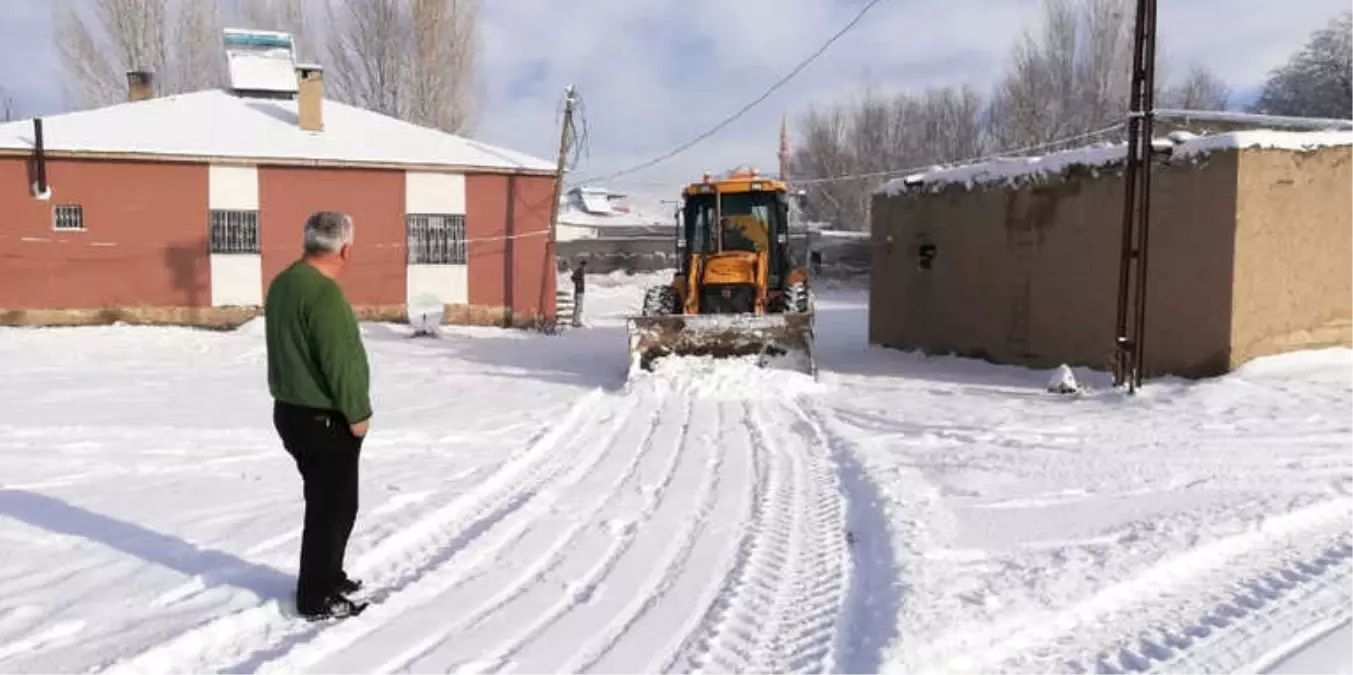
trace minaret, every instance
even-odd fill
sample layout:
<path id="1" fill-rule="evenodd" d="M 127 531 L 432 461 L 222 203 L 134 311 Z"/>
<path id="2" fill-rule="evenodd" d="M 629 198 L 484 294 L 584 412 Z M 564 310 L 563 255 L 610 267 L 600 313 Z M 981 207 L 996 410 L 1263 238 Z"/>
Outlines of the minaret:
<path id="1" fill-rule="evenodd" d="M 780 179 L 784 181 L 787 177 L 790 157 L 788 128 L 786 115 L 782 115 L 779 150 Z"/>

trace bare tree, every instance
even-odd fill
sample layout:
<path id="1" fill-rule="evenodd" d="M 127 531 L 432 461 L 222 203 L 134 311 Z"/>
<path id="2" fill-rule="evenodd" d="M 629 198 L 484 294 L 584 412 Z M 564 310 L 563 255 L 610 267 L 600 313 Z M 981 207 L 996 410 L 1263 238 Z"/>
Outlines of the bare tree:
<path id="1" fill-rule="evenodd" d="M 806 213 L 809 218 L 831 222 L 845 229 L 866 229 L 874 189 L 900 167 L 916 167 L 977 157 L 983 151 L 982 96 L 970 86 L 928 90 L 919 94 L 902 93 L 887 99 L 868 87 L 856 99 L 822 110 L 813 108 L 798 124 L 803 141 L 793 154 L 791 164 L 792 178 L 812 180 L 803 184 L 810 195 Z M 812 181 L 825 176 L 831 180 Z"/>
<path id="2" fill-rule="evenodd" d="M 1163 91 L 1159 103 L 1164 107 L 1186 110 L 1227 110 L 1230 94 L 1229 87 L 1207 69 L 1195 65 L 1188 72 L 1184 79 L 1177 85 L 1170 87 Z"/>
<path id="3" fill-rule="evenodd" d="M 5 122 L 12 121 L 16 117 L 14 100 L 4 87 L 0 86 L 0 122 Z"/>
<path id="4" fill-rule="evenodd" d="M 106 105 L 126 99 L 125 73 L 130 70 L 148 70 L 154 73 L 156 89 L 167 95 L 221 86 L 225 83 L 225 63 L 220 41 L 223 13 L 228 17 L 230 5 L 207 0 L 54 0 L 53 8 L 60 62 L 65 71 L 64 92 L 69 101 L 80 107 Z"/>
<path id="5" fill-rule="evenodd" d="M 412 121 L 454 133 L 471 128 L 475 113 L 474 78 L 478 63 L 478 8 L 476 2 L 463 0 L 414 0 L 413 15 L 415 58 L 411 87 L 414 94 Z"/>
<path id="6" fill-rule="evenodd" d="M 791 176 L 799 178 L 811 178 L 823 176 L 840 176 L 853 173 L 854 159 L 848 147 L 847 126 L 844 115 L 844 106 L 833 106 L 825 110 L 811 107 L 797 125 L 802 140 L 791 155 L 790 168 Z M 846 182 L 813 183 L 807 187 L 809 198 L 806 216 L 813 219 L 835 222 L 852 222 L 859 214 Z"/>
<path id="7" fill-rule="evenodd" d="M 220 32 L 224 25 L 286 31 L 294 37 L 298 61 L 312 61 L 328 55 L 334 97 L 416 123 L 454 132 L 467 131 L 475 116 L 475 74 L 478 64 L 478 8 L 475 0 L 331 0 L 325 4 L 329 30 L 316 35 L 311 3 L 304 0 L 57 0 L 53 6 L 67 97 L 80 106 L 106 105 L 126 99 L 126 70 L 153 70 L 158 91 L 169 94 L 222 86 L 228 82 Z"/>
<path id="8" fill-rule="evenodd" d="M 156 72 L 163 86 L 173 86 L 173 80 L 165 78 L 168 59 L 165 30 L 168 15 L 167 0 L 95 0 L 85 12 L 74 0 L 56 0 L 52 3 L 59 58 L 68 75 L 63 79 L 64 93 L 79 104 L 87 106 L 104 105 L 125 99 L 125 72 L 129 70 L 150 70 Z"/>
<path id="9" fill-rule="evenodd" d="M 1330 21 L 1326 27 L 1315 32 L 1301 50 L 1294 54 L 1287 63 L 1273 71 L 1253 107 L 1253 111 L 1266 114 L 1316 117 L 1343 118 L 1353 117 L 1353 13 L 1343 13 Z"/>
<path id="10" fill-rule="evenodd" d="M 473 125 L 478 48 L 478 9 L 476 0 L 371 0 L 367 2 L 347 2 L 340 0 L 326 5 L 331 34 L 326 37 L 335 98 L 382 113 L 456 134 L 466 131 Z"/>
<path id="11" fill-rule="evenodd" d="M 183 92 L 223 86 L 228 80 L 221 35 L 222 19 L 218 5 L 214 0 L 179 0 L 171 71 L 177 73 L 177 78 L 161 85 L 162 90 L 169 92 Z"/>
<path id="12" fill-rule="evenodd" d="M 1103 128 L 1123 118 L 1127 110 L 1132 54 L 1130 0 L 1045 0 L 1043 20 L 1038 30 L 1027 30 L 1013 49 L 1009 69 L 992 96 L 989 112 L 991 138 L 997 147 L 1005 149 L 1038 145 Z"/>
<path id="13" fill-rule="evenodd" d="M 996 149 L 1005 150 L 1038 146 L 1042 152 L 1092 142 L 1082 136 L 1104 129 L 1124 120 L 1128 111 L 1133 57 L 1134 0 L 1044 0 L 1043 18 L 1037 30 L 1027 30 L 1012 50 L 1007 72 L 993 93 L 988 112 L 990 137 Z M 1178 84 L 1170 85 L 1170 62 L 1161 56 L 1168 52 L 1158 36 L 1155 74 L 1157 105 L 1207 110 L 1224 109 L 1230 94 L 1224 84 L 1211 72 L 1195 64 Z M 1121 130 L 1098 135 L 1100 141 L 1123 141 Z M 1077 140 L 1054 144 L 1058 140 L 1070 138 Z"/>
<path id="14" fill-rule="evenodd" d="M 822 109 L 812 109 L 798 124 L 799 141 L 792 157 L 792 178 L 802 181 L 810 197 L 806 215 L 848 228 L 863 228 L 868 221 L 872 192 L 884 179 L 898 176 L 904 169 L 975 160 L 993 153 L 1035 148 L 1039 154 L 1093 142 L 1087 135 L 1126 121 L 1132 64 L 1133 0 L 1044 0 L 1038 29 L 1026 31 L 1013 46 L 1005 74 L 988 100 L 968 85 L 900 94 L 888 100 L 868 87 L 853 101 Z M 1225 108 L 1228 93 L 1224 84 L 1207 70 L 1195 65 L 1176 87 L 1157 86 L 1159 105 L 1200 110 Z M 1157 82 L 1168 82 L 1168 64 L 1158 57 Z M 1100 141 L 1122 141 L 1122 131 L 1099 133 Z"/>

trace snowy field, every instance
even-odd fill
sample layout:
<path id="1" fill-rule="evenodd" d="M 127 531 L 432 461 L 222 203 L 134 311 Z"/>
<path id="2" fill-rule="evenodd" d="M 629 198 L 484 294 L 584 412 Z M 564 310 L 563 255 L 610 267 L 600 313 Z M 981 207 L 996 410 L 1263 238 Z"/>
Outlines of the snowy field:
<path id="1" fill-rule="evenodd" d="M 1353 672 L 1350 579 L 1353 568 L 1353 352 L 1336 348 L 1266 359 L 1218 381 L 1154 381 L 1135 399 L 1111 391 L 1102 375 L 1078 372 L 1093 390 L 1069 397 L 1044 392 L 1050 373 L 866 348 L 865 294 L 849 287 L 822 290 L 819 300 L 820 381 L 732 364 L 685 363 L 627 381 L 623 315 L 638 309 L 642 281 L 612 276 L 590 283 L 590 326 L 554 337 L 488 328 L 449 328 L 442 340 L 406 339 L 407 326 L 366 324 L 376 415 L 362 458 L 362 507 L 349 551 L 349 572 L 366 580 L 373 604 L 361 618 L 315 625 L 293 617 L 291 604 L 302 511 L 299 476 L 271 430 L 261 324 L 230 333 L 129 327 L 0 331 L 0 672 L 826 672 Z"/>

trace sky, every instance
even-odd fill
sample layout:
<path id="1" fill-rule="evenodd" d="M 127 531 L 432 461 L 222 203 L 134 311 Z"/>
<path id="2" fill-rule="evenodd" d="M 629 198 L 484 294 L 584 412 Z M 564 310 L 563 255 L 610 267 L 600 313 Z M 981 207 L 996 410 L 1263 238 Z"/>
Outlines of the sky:
<path id="1" fill-rule="evenodd" d="M 576 84 L 588 133 L 585 153 L 569 182 L 606 174 L 655 158 L 691 139 L 750 102 L 848 22 L 867 0 L 483 0 L 481 89 L 484 96 L 473 137 L 552 160 L 556 155 L 564 87 Z M 781 115 L 794 119 L 814 103 L 832 103 L 857 93 L 867 83 L 883 89 L 918 90 L 933 86 L 970 84 L 985 91 L 998 79 L 1007 53 L 1022 31 L 1038 24 L 1039 0 L 881 0 L 859 24 L 783 88 L 719 134 L 657 166 L 607 183 L 608 187 L 643 195 L 676 196 L 671 186 L 744 164 L 774 173 Z M 1240 99 L 1252 98 L 1270 70 L 1283 62 L 1334 15 L 1347 9 L 1347 0 L 1160 0 L 1160 62 L 1179 74 L 1196 62 L 1218 74 Z M 0 0 L 0 84 L 13 98 L 20 117 L 64 111 L 48 0 Z"/>

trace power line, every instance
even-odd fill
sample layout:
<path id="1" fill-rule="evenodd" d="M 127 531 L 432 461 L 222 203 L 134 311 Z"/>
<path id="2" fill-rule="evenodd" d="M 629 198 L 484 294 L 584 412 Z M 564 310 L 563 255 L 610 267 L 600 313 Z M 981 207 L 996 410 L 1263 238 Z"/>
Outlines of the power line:
<path id="1" fill-rule="evenodd" d="M 1125 127 L 1127 123 L 1117 123 L 1100 129 L 1076 135 L 1058 138 L 1042 143 L 969 158 L 896 169 L 891 169 L 865 173 L 847 174 L 838 174 L 800 179 L 791 179 L 790 183 L 797 185 L 811 185 L 850 180 L 887 177 L 899 174 L 910 174 L 938 167 L 963 165 L 1009 157 L 1109 134 Z M 629 180 L 612 181 L 624 185 L 669 187 L 681 181 Z"/>
<path id="2" fill-rule="evenodd" d="M 879 4 L 882 0 L 869 0 L 865 6 L 842 28 L 827 40 L 820 48 L 810 55 L 758 97 L 733 114 L 710 129 L 665 154 L 635 166 L 603 176 L 584 179 L 575 182 L 574 184 L 609 181 L 615 178 L 645 169 L 672 158 L 722 130 L 768 98 L 773 93 L 788 82 L 820 56 L 833 44 L 855 26 L 875 5 Z"/>

